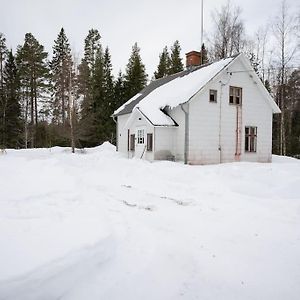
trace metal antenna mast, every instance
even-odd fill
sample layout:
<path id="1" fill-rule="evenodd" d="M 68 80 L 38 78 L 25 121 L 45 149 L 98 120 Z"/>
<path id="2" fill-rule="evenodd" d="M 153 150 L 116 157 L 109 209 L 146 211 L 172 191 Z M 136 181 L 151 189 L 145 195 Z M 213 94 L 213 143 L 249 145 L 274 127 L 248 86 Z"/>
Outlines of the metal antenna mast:
<path id="1" fill-rule="evenodd" d="M 203 17 L 203 0 L 201 0 L 201 43 L 200 47 L 201 57 L 201 64 L 203 64 L 203 57 L 202 53 L 203 37 L 203 22 L 204 24 Z"/>

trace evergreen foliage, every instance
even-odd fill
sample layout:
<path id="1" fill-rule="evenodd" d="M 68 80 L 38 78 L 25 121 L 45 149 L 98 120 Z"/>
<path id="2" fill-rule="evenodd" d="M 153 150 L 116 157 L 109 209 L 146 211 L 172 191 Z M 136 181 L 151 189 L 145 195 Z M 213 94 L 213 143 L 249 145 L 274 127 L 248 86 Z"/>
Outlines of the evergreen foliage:
<path id="1" fill-rule="evenodd" d="M 66 121 L 68 117 L 69 90 L 70 80 L 71 80 L 72 60 L 71 51 L 68 39 L 63 28 L 61 28 L 57 38 L 54 42 L 53 51 L 53 57 L 51 63 L 51 67 L 53 90 L 53 122 L 58 125 L 66 126 Z"/>
<path id="2" fill-rule="evenodd" d="M 47 56 L 47 52 L 44 51 L 44 47 L 39 43 L 31 33 L 26 33 L 25 37 L 25 41 L 23 45 L 18 47 L 16 59 L 18 68 L 21 88 L 21 97 L 23 101 L 23 105 L 24 109 L 23 113 L 23 117 L 25 125 L 24 139 L 25 147 L 29 144 L 31 148 L 35 147 L 36 141 L 36 131 L 39 118 L 38 100 L 43 97 L 47 90 L 48 86 L 47 81 L 49 78 L 49 72 L 48 65 L 46 60 Z"/>
<path id="3" fill-rule="evenodd" d="M 126 67 L 125 82 L 125 99 L 128 100 L 139 92 L 146 86 L 147 82 L 147 76 L 145 68 L 145 66 L 142 62 L 142 60 L 140 54 L 140 49 L 137 44 L 136 42 L 132 48 L 132 52 L 127 65 Z"/>
<path id="4" fill-rule="evenodd" d="M 183 66 L 181 55 L 180 57 L 181 51 L 181 47 L 178 40 L 176 40 L 171 48 L 171 59 L 170 63 L 169 74 L 174 74 L 184 70 L 184 64 Z"/>
<path id="5" fill-rule="evenodd" d="M 4 101 L 1 101 L 0 108 L 0 143 L 1 147 L 6 148 L 19 148 L 21 145 L 20 138 L 21 140 L 21 118 L 20 114 L 19 93 L 19 83 L 16 64 L 12 51 L 11 50 L 8 54 L 7 60 L 3 72 L 3 97 Z"/>
<path id="6" fill-rule="evenodd" d="M 114 104 L 116 109 L 125 103 L 125 98 L 126 100 L 125 93 L 125 81 L 124 76 L 121 71 L 119 71 L 118 76 L 114 83 Z"/>
<path id="7" fill-rule="evenodd" d="M 170 74 L 170 69 L 171 61 L 167 46 L 165 46 L 162 52 L 159 56 L 159 63 L 157 69 L 154 74 L 155 79 L 163 78 L 164 77 Z"/>
<path id="8" fill-rule="evenodd" d="M 203 43 L 201 47 L 201 63 L 203 64 L 207 64 L 209 61 L 208 57 L 208 53 L 204 43 Z"/>

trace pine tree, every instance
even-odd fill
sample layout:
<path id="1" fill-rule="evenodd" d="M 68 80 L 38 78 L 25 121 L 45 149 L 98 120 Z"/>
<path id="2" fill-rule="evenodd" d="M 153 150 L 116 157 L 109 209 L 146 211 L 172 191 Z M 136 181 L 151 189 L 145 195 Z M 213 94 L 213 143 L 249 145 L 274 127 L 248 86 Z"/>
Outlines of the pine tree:
<path id="1" fill-rule="evenodd" d="M 169 74 L 173 74 L 183 71 L 184 67 L 182 62 L 182 58 L 180 56 L 181 48 L 178 40 L 176 40 L 171 48 L 171 61 L 170 65 Z"/>
<path id="2" fill-rule="evenodd" d="M 70 46 L 67 37 L 63 28 L 61 28 L 57 38 L 54 42 L 53 51 L 53 57 L 51 62 L 51 66 L 53 89 L 53 121 L 57 124 L 61 124 L 64 128 L 66 125 L 66 120 L 68 116 L 68 104 L 70 76 L 70 71 L 72 68 L 72 59 Z"/>
<path id="3" fill-rule="evenodd" d="M 25 126 L 25 130 L 24 131 L 25 135 L 24 139 L 26 148 L 29 141 L 31 147 L 36 147 L 36 136 L 39 117 L 38 108 L 38 102 L 46 91 L 48 87 L 47 82 L 49 75 L 49 71 L 46 59 L 48 54 L 44 51 L 44 47 L 39 43 L 31 33 L 26 33 L 25 37 L 25 41 L 23 45 L 18 47 L 16 60 L 19 72 L 20 84 L 23 102 L 23 110 Z"/>
<path id="4" fill-rule="evenodd" d="M 145 66 L 142 62 L 142 60 L 140 54 L 140 49 L 138 46 L 136 42 L 132 48 L 132 52 L 128 63 L 126 67 L 125 82 L 125 91 L 126 99 L 128 100 L 139 92 L 146 86 L 147 80 L 147 75 L 145 70 Z"/>
<path id="5" fill-rule="evenodd" d="M 17 73 L 17 69 L 14 57 L 12 51 L 10 51 L 3 71 L 3 84 L 5 93 L 4 94 L 5 101 L 4 102 L 5 105 L 1 105 L 0 111 L 2 112 L 1 117 L 1 140 L 0 144 L 5 148 L 16 148 L 20 146 L 21 130 L 20 114 L 19 93 L 19 82 Z"/>
<path id="6" fill-rule="evenodd" d="M 101 47 L 101 43 L 100 42 L 101 36 L 98 30 L 96 29 L 90 29 L 87 36 L 85 39 L 84 56 L 84 60 L 87 64 L 90 70 L 92 76 L 95 66 L 96 57 L 97 53 Z"/>
<path id="7" fill-rule="evenodd" d="M 157 79 L 164 77 L 168 75 L 170 71 L 170 63 L 171 65 L 170 57 L 169 55 L 167 46 L 165 46 L 162 52 L 159 56 L 159 63 L 157 69 L 154 74 L 156 80 Z"/>

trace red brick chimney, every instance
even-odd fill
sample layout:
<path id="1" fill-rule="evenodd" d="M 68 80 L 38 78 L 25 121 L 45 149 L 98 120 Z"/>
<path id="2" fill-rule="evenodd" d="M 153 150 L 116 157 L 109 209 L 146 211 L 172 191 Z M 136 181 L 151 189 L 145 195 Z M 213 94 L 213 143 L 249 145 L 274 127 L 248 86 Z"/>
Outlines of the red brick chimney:
<path id="1" fill-rule="evenodd" d="M 197 66 L 201 65 L 201 52 L 195 51 L 191 51 L 187 53 L 186 54 L 186 67 L 188 68 L 193 66 Z"/>

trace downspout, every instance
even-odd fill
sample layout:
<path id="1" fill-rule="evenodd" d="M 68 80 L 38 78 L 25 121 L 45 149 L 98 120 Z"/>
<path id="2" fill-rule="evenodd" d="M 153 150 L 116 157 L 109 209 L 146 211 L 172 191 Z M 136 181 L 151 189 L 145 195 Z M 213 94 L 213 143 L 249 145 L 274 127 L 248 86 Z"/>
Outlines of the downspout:
<path id="1" fill-rule="evenodd" d="M 185 130 L 184 147 L 184 163 L 187 164 L 188 162 L 189 144 L 189 103 L 187 103 L 187 110 L 184 109 L 184 104 L 180 104 L 180 106 L 185 115 Z"/>
<path id="2" fill-rule="evenodd" d="M 223 81 L 220 81 L 220 86 L 221 84 L 220 91 L 219 109 L 219 132 L 218 141 L 219 147 L 218 145 L 219 155 L 219 163 L 222 163 L 222 152 L 221 141 L 222 123 L 222 102 L 223 86 L 225 86 L 226 85 L 221 82 Z"/>

